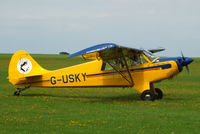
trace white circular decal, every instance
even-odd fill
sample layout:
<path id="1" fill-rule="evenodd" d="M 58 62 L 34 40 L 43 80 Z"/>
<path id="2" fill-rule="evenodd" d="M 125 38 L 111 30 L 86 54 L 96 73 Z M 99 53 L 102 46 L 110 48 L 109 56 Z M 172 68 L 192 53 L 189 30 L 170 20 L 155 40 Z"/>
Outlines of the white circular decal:
<path id="1" fill-rule="evenodd" d="M 17 65 L 17 68 L 20 73 L 25 74 L 29 73 L 32 69 L 32 64 L 29 59 L 24 58 L 20 60 Z"/>

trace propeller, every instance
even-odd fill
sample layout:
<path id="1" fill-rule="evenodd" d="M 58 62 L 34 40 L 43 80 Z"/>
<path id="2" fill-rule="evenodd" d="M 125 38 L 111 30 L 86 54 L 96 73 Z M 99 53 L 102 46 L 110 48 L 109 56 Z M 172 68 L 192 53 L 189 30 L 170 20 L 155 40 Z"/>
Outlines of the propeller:
<path id="1" fill-rule="evenodd" d="M 186 62 L 186 59 L 182 51 L 181 52 L 182 60 L 183 62 L 182 63 Z M 186 66 L 186 69 L 189 74 L 191 74 L 188 64 L 184 65 Z"/>

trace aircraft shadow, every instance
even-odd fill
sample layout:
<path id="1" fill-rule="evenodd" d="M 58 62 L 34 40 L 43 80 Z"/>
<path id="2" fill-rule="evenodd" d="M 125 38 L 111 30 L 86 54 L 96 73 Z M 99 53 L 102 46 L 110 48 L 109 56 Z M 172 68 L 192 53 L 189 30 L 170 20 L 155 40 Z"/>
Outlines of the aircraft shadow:
<path id="1" fill-rule="evenodd" d="M 126 103 L 142 101 L 140 98 L 140 95 L 136 94 L 132 94 L 117 96 L 85 96 L 79 95 L 81 96 L 75 95 L 77 96 L 68 95 L 70 96 L 66 95 L 62 95 L 64 96 L 59 95 L 47 94 L 22 94 L 19 96 L 28 97 L 44 97 L 61 98 L 65 98 L 67 101 L 68 99 L 70 100 L 86 102 L 93 103 Z M 165 101 L 182 101 L 189 100 L 189 98 L 187 98 L 169 97 L 171 95 L 169 94 L 164 96 Z M 169 96 L 167 97 L 165 96 Z M 160 99 L 159 101 L 161 101 Z"/>
<path id="2" fill-rule="evenodd" d="M 129 102 L 140 101 L 140 96 L 139 98 L 138 94 L 132 94 L 120 96 L 66 96 L 68 95 L 64 96 L 57 95 L 47 94 L 23 94 L 19 96 L 30 97 L 49 97 L 64 98 L 69 99 L 80 100 L 87 102 L 100 102 L 104 103 L 115 102 Z"/>

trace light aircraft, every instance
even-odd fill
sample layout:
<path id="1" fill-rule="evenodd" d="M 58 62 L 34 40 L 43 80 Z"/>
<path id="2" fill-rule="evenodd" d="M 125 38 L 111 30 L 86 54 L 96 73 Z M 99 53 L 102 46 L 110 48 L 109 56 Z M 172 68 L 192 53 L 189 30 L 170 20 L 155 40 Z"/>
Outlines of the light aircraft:
<path id="1" fill-rule="evenodd" d="M 159 82 L 165 79 L 170 79 L 174 77 L 183 70 L 184 65 L 189 71 L 188 65 L 194 60 L 190 58 L 182 56 L 183 57 L 164 58 L 154 57 L 152 53 L 162 51 L 165 49 L 154 49 L 147 51 L 147 50 L 124 47 L 113 43 L 104 43 L 87 48 L 71 55 L 69 57 L 81 56 L 85 59 L 93 59 L 88 62 L 52 71 L 42 68 L 27 52 L 22 50 L 15 53 L 12 57 L 9 66 L 9 77 L 8 75 L 9 82 L 18 87 L 14 94 L 14 95 L 18 96 L 24 90 L 30 87 L 132 87 L 141 93 L 141 99 L 144 100 L 152 101 L 156 99 L 162 99 L 163 93 L 160 89 L 154 87 L 154 83 Z"/>

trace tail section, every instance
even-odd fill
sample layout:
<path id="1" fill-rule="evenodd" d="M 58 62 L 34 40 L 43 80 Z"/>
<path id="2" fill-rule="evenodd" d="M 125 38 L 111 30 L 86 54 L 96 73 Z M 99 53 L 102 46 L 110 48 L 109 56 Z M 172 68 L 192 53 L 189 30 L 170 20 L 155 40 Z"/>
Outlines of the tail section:
<path id="1" fill-rule="evenodd" d="M 8 75 L 9 83 L 10 81 L 13 85 L 24 86 L 29 86 L 29 79 L 34 77 L 43 76 L 41 75 L 48 72 L 48 71 L 41 67 L 26 51 L 20 50 L 13 54 L 13 55 L 9 64 Z"/>

